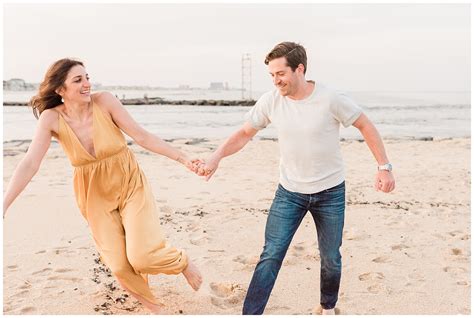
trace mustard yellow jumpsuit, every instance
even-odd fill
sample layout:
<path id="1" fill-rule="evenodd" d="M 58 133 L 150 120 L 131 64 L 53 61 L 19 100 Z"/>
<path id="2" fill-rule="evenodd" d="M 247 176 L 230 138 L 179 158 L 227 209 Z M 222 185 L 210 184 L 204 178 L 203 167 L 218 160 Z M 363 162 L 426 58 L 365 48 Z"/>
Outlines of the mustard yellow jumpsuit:
<path id="1" fill-rule="evenodd" d="M 147 274 L 179 274 L 187 267 L 187 258 L 184 252 L 168 246 L 161 231 L 159 218 L 151 189 L 133 154 L 127 146 L 126 141 L 121 131 L 109 117 L 105 115 L 99 107 L 92 102 L 93 120 L 93 141 L 96 154 L 96 158 L 87 152 L 65 120 L 59 114 L 59 132 L 58 139 L 74 168 L 74 187 L 76 199 L 81 212 L 89 224 L 95 243 L 103 261 L 123 285 L 132 292 L 143 297 L 151 303 L 159 304 L 151 292 L 148 285 Z"/>

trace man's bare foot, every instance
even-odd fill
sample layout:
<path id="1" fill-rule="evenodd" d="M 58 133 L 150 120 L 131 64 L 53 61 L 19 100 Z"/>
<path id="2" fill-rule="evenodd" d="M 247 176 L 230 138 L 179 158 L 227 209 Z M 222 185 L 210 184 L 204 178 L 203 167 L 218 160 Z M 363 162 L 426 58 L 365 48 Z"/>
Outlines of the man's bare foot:
<path id="1" fill-rule="evenodd" d="M 341 314 L 339 308 L 325 309 L 323 309 L 321 305 L 318 305 L 313 309 L 312 313 L 318 315 L 339 315 Z"/>
<path id="2" fill-rule="evenodd" d="M 335 309 L 333 308 L 331 309 L 322 309 L 322 315 L 335 315 L 336 313 L 335 314 Z"/>
<path id="3" fill-rule="evenodd" d="M 192 263 L 190 259 L 188 257 L 188 264 L 186 268 L 184 269 L 182 273 L 185 277 L 190 286 L 196 291 L 200 288 L 202 281 L 202 276 L 200 272 L 196 266 Z"/>

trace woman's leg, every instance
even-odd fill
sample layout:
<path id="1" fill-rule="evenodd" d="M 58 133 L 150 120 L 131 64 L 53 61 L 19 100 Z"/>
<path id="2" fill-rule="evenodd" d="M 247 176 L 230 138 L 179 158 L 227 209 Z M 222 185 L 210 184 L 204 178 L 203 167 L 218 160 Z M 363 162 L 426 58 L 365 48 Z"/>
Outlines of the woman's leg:
<path id="1" fill-rule="evenodd" d="M 99 253 L 103 261 L 109 268 L 121 285 L 148 308 L 154 312 L 158 312 L 162 305 L 154 297 L 149 288 L 146 278 L 139 273 L 136 272 L 127 259 L 125 233 L 122 224 L 122 220 L 118 211 L 114 210 L 109 212 L 99 211 L 90 212 L 88 221 Z"/>
<path id="2" fill-rule="evenodd" d="M 166 241 L 162 233 L 159 217 L 155 203 L 155 199 L 147 182 L 142 173 L 141 175 L 141 186 L 134 189 L 133 193 L 127 200 L 123 206 L 121 212 L 122 220 L 126 235 L 126 241 L 127 257 L 135 271 L 139 273 L 154 274 L 178 274 L 182 273 L 193 289 L 198 290 L 202 282 L 202 278 L 196 266 L 190 262 L 186 254 L 182 251 L 167 245 Z"/>

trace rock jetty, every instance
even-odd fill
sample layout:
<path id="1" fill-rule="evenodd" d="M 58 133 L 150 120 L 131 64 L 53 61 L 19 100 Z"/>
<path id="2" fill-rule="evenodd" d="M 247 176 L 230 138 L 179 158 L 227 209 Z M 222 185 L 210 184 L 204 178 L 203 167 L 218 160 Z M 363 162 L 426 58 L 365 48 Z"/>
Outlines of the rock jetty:
<path id="1" fill-rule="evenodd" d="M 193 100 L 169 100 L 158 97 L 154 98 L 148 98 L 121 99 L 122 105 L 185 105 L 208 106 L 252 106 L 257 102 L 254 100 L 209 100 L 205 99 Z M 29 104 L 26 102 L 7 102 L 3 102 L 3 106 L 26 106 Z"/>

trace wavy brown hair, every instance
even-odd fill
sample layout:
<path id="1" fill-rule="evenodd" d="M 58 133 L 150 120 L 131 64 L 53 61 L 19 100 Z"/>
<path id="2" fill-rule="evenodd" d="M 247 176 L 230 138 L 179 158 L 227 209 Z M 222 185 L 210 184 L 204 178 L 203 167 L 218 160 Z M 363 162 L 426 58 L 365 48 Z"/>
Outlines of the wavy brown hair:
<path id="1" fill-rule="evenodd" d="M 55 62 L 51 65 L 46 73 L 44 78 L 39 87 L 38 93 L 30 99 L 29 105 L 32 107 L 34 116 L 38 119 L 42 112 L 47 109 L 53 108 L 61 104 L 62 105 L 61 96 L 55 92 L 63 86 L 69 72 L 71 68 L 77 65 L 84 66 L 83 62 L 75 59 L 65 58 Z"/>

